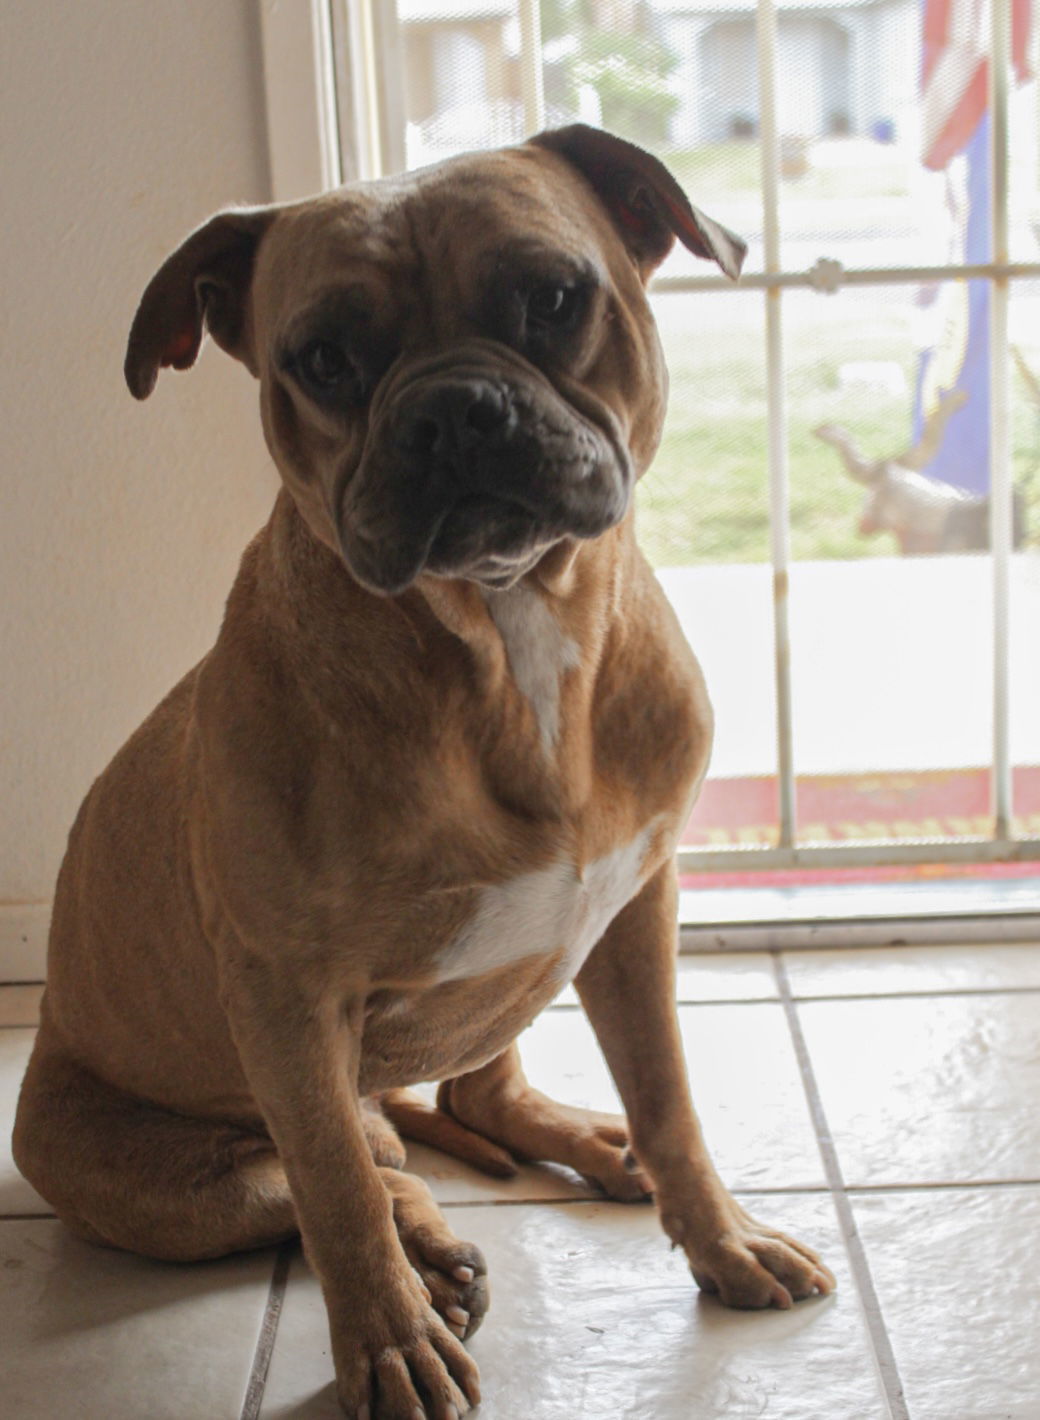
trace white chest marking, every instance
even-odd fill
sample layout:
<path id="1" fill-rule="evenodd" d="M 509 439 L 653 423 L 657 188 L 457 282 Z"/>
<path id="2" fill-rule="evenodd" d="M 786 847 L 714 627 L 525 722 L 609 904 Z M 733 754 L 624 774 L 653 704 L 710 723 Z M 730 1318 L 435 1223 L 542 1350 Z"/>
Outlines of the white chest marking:
<path id="1" fill-rule="evenodd" d="M 573 863 L 561 857 L 544 867 L 481 890 L 475 913 L 444 953 L 438 964 L 437 982 L 477 977 L 531 956 L 565 952 L 559 976 L 561 986 L 573 978 L 612 920 L 639 890 L 645 878 L 643 864 L 659 821 L 655 819 L 627 844 L 588 864 L 581 875 Z"/>
<path id="2" fill-rule="evenodd" d="M 578 667 L 581 658 L 579 645 L 563 631 L 546 600 L 531 588 L 521 584 L 507 591 L 486 593 L 488 609 L 503 639 L 511 671 L 518 688 L 531 705 L 538 726 L 543 749 L 548 755 L 555 745 L 559 731 L 561 685 L 565 671 Z"/>

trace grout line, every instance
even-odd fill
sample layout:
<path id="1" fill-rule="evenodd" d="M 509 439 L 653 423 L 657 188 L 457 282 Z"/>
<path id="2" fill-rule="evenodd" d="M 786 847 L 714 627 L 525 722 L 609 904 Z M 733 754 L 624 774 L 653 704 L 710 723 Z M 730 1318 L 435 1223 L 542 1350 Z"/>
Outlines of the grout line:
<path id="1" fill-rule="evenodd" d="M 557 1205 L 572 1206 L 602 1204 L 612 1202 L 607 1196 L 562 1197 L 534 1197 L 500 1198 L 465 1200 L 466 1199 L 447 1200 L 435 1199 L 438 1209 L 461 1208 L 488 1208 Z M 643 1206 L 643 1200 L 639 1200 L 635 1204 L 626 1206 Z"/>
<path id="2" fill-rule="evenodd" d="M 620 1207 L 635 1208 L 652 1206 L 652 1199 L 648 1198 L 634 1202 L 619 1202 L 603 1194 L 594 1196 L 558 1197 L 529 1197 L 477 1199 L 435 1199 L 438 1208 L 483 1208 L 561 1205 L 570 1206 L 616 1204 Z M 749 1197 L 780 1197 L 792 1195 L 826 1195 L 830 1193 L 829 1185 L 796 1185 L 784 1187 L 743 1187 L 738 1182 L 731 1185 L 732 1193 Z"/>
<path id="3" fill-rule="evenodd" d="M 27 1213 L 0 1213 L 0 1223 L 18 1221 L 57 1220 L 57 1215 L 53 1212 L 43 1212 Z"/>
<path id="4" fill-rule="evenodd" d="M 797 1003 L 855 1001 L 883 1001 L 907 999 L 960 997 L 1040 994 L 1040 986 L 995 986 L 991 987 L 943 987 L 921 988 L 884 992 L 842 992 L 802 993 L 791 990 L 791 999 Z"/>
<path id="5" fill-rule="evenodd" d="M 780 998 L 775 994 L 769 996 L 705 997 L 696 998 L 676 996 L 676 1007 L 695 1006 L 723 1006 L 777 1004 Z M 572 1013 L 583 1011 L 579 1002 L 558 1002 L 551 1005 L 542 1014 L 558 1012 Z"/>
<path id="6" fill-rule="evenodd" d="M 910 1420 L 904 1389 L 871 1274 L 864 1245 L 858 1230 L 825 1112 L 785 966 L 778 949 L 771 952 L 775 976 L 797 1059 L 818 1145 L 858 1292 L 882 1385 L 892 1420 Z"/>
<path id="7" fill-rule="evenodd" d="M 1040 1186 L 1040 1178 L 1004 1179 L 987 1179 L 934 1182 L 899 1182 L 879 1184 L 860 1184 L 846 1185 L 846 1191 L 851 1195 L 882 1195 L 940 1191 L 985 1191 L 997 1189 L 1032 1188 Z"/>
<path id="8" fill-rule="evenodd" d="M 1011 995 L 1040 995 L 1040 985 L 1005 985 L 1007 986 L 924 987 L 880 992 L 856 991 L 824 991 L 803 993 L 792 988 L 790 993 L 793 1000 L 799 1003 L 820 1003 L 850 1001 L 886 1001 L 902 999 L 984 997 Z M 769 996 L 677 997 L 677 1007 L 694 1006 L 700 1007 L 777 1004 L 783 1002 L 778 993 Z M 582 1010 L 579 1002 L 554 1002 L 543 1013 L 576 1013 Z"/>
<path id="9" fill-rule="evenodd" d="M 266 1381 L 286 1291 L 290 1264 L 294 1243 L 284 1243 L 279 1248 L 275 1260 L 269 1292 L 258 1338 L 248 1384 L 239 1420 L 256 1420 L 260 1413 Z"/>
<path id="10" fill-rule="evenodd" d="M 937 1192 L 974 1191 L 1040 1187 L 1040 1179 L 991 1179 L 917 1183 L 905 1182 L 841 1185 L 847 1195 L 879 1196 Z M 611 1204 L 615 1201 L 605 1195 L 572 1197 L 526 1196 L 520 1197 L 435 1199 L 439 1209 L 467 1208 L 486 1208 L 561 1205 L 567 1206 Z M 750 1198 L 780 1198 L 790 1196 L 830 1196 L 834 1190 L 831 1184 L 795 1184 L 772 1186 L 744 1186 L 737 1182 L 729 1181 L 732 1194 Z M 618 1207 L 645 1206 L 626 1202 Z"/>
<path id="11" fill-rule="evenodd" d="M 525 1197 L 475 1200 L 446 1200 L 434 1199 L 439 1209 L 460 1208 L 486 1208 L 558 1205 L 571 1206 L 600 1205 L 614 1201 L 604 1196 L 562 1197 Z M 650 1205 L 650 1199 L 623 1205 L 637 1207 Z"/>

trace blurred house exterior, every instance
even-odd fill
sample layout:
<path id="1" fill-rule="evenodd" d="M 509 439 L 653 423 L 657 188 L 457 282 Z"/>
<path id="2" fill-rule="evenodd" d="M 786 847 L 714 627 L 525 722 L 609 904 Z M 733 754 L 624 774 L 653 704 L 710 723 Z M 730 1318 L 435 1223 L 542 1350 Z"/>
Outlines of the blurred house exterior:
<path id="1" fill-rule="evenodd" d="M 916 93 L 920 43 L 920 10 L 913 0 L 778 0 L 777 39 L 779 125 L 782 134 L 808 138 L 853 135 L 889 140 L 902 135 L 907 95 Z M 681 58 L 673 80 L 680 104 L 672 123 L 672 142 L 683 147 L 719 141 L 758 129 L 758 79 L 755 0 L 730 0 L 722 9 L 692 0 L 653 0 L 653 9 L 664 37 Z"/>
<path id="2" fill-rule="evenodd" d="M 920 8 L 913 0 L 778 0 L 778 71 L 783 77 L 778 94 L 781 133 L 806 139 L 852 135 L 887 141 L 907 137 L 907 96 L 916 94 L 920 59 Z M 487 146 L 521 139 L 523 130 L 518 62 L 520 35 L 514 0 L 398 0 L 397 13 L 404 58 L 410 162 L 461 146 Z M 669 93 L 666 143 L 682 148 L 752 136 L 759 126 L 755 0 L 595 0 L 584 9 L 600 35 L 643 33 L 670 52 L 669 72 L 661 77 Z M 550 119 L 599 119 L 595 81 L 568 85 L 565 99 L 559 75 L 578 58 L 578 43 L 561 35 L 548 37 L 544 52 Z"/>

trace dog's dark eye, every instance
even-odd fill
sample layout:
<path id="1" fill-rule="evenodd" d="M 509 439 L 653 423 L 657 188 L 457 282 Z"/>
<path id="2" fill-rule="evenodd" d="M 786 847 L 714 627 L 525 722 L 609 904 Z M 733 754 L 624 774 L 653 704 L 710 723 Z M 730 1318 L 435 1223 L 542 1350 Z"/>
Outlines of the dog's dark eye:
<path id="1" fill-rule="evenodd" d="M 347 354 L 339 345 L 327 340 L 315 340 L 303 348 L 297 359 L 297 368 L 304 380 L 315 389 L 324 392 L 330 392 L 338 388 L 347 378 L 355 375 L 354 366 Z"/>
<path id="2" fill-rule="evenodd" d="M 528 294 L 526 305 L 528 321 L 541 327 L 563 327 L 570 324 L 577 313 L 581 293 L 577 286 L 546 283 L 533 287 Z"/>

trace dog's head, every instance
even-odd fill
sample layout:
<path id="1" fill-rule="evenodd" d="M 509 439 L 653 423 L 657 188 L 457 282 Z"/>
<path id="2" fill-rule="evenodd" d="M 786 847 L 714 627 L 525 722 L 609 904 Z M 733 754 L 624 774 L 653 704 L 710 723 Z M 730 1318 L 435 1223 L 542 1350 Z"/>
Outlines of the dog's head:
<path id="1" fill-rule="evenodd" d="M 124 369 L 133 395 L 147 397 L 162 365 L 183 369 L 194 363 L 205 330 L 260 379 L 264 433 L 283 479 L 312 531 L 341 554 L 352 575 L 373 592 L 396 595 L 423 573 L 509 586 L 562 539 L 596 537 L 625 517 L 634 484 L 656 449 L 664 413 L 666 376 L 644 286 L 676 238 L 736 278 L 744 255 L 744 243 L 691 206 L 666 168 L 640 149 L 596 130 L 576 126 L 542 134 L 519 148 L 465 156 L 397 178 L 350 186 L 305 202 L 217 214 L 166 261 L 144 293 L 132 330 Z"/>

